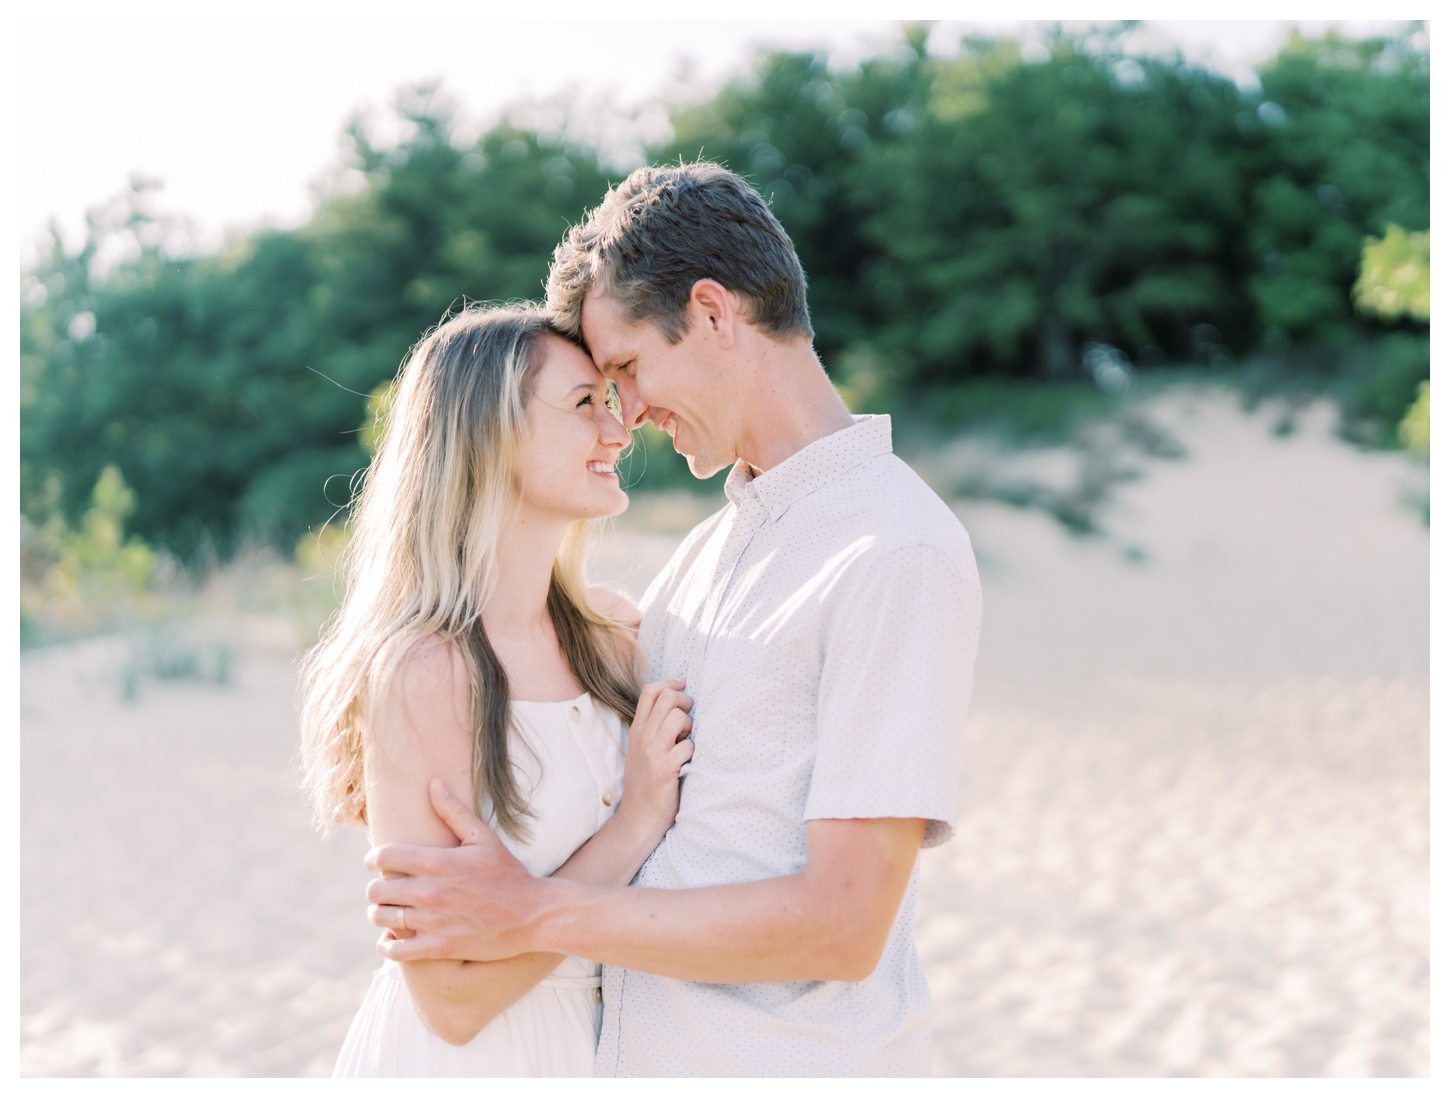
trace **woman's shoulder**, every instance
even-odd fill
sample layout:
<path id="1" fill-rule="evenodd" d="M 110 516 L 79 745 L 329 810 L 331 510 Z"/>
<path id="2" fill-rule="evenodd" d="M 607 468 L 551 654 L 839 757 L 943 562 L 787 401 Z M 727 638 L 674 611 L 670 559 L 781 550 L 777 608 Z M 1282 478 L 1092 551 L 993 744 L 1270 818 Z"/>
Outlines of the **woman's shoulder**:
<path id="1" fill-rule="evenodd" d="M 441 717 L 465 718 L 469 707 L 469 677 L 467 664 L 459 646 L 448 638 L 434 633 L 408 640 L 397 657 L 385 686 L 379 716 L 385 718 L 379 724 L 392 727 L 393 735 L 404 735 L 412 739 L 429 730 L 438 729 Z"/>
<path id="2" fill-rule="evenodd" d="M 394 665 L 391 687 L 406 690 L 421 688 L 430 690 L 451 682 L 461 673 L 467 679 L 468 669 L 458 645 L 442 635 L 432 632 L 406 642 Z"/>
<path id="3" fill-rule="evenodd" d="M 637 629 L 641 620 L 641 613 L 635 603 L 626 595 L 602 585 L 592 585 L 588 590 L 588 597 L 591 609 L 600 614 L 632 629 Z"/>
<path id="4" fill-rule="evenodd" d="M 457 644 L 443 635 L 434 633 L 419 636 L 407 642 L 399 657 L 396 674 L 404 681 L 451 673 L 465 668 L 464 658 Z"/>

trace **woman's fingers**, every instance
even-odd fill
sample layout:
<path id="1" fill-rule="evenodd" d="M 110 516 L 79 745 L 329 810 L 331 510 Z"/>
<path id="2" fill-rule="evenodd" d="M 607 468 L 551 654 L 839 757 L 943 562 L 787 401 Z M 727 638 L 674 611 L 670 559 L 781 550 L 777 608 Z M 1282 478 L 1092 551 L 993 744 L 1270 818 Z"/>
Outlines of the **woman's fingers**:
<path id="1" fill-rule="evenodd" d="M 685 710 L 676 709 L 669 712 L 662 724 L 660 730 L 665 741 L 671 745 L 677 742 L 689 734 L 694 723 Z"/>
<path id="2" fill-rule="evenodd" d="M 687 680 L 683 678 L 672 678 L 650 683 L 641 689 L 641 698 L 647 694 L 655 694 L 662 690 L 682 690 Z"/>
<path id="3" fill-rule="evenodd" d="M 636 708 L 636 713 L 633 725 L 634 730 L 643 731 L 651 727 L 651 721 L 658 706 L 659 696 L 666 687 L 664 683 L 654 683 L 646 686 L 642 689 Z"/>
<path id="4" fill-rule="evenodd" d="M 666 763 L 673 767 L 676 774 L 678 774 L 679 769 L 692 758 L 695 744 L 692 740 L 684 739 L 677 743 L 666 756 Z"/>
<path id="5" fill-rule="evenodd" d="M 685 707 L 665 709 L 657 722 L 644 739 L 641 746 L 649 755 L 660 756 L 682 737 L 688 735 L 694 724 Z"/>
<path id="6" fill-rule="evenodd" d="M 643 723 L 657 706 L 662 697 L 668 696 L 670 700 L 678 696 L 685 686 L 685 680 L 677 678 L 651 683 L 642 688 L 636 708 L 635 723 Z"/>
<path id="7" fill-rule="evenodd" d="M 672 714 L 678 712 L 688 712 L 694 705 L 693 699 L 679 691 L 671 690 L 663 690 L 657 697 L 654 710 L 650 717 L 656 728 Z"/>
<path id="8" fill-rule="evenodd" d="M 631 730 L 629 751 L 636 774 L 652 785 L 667 783 L 673 793 L 681 767 L 692 757 L 694 746 L 687 738 L 694 724 L 688 713 L 695 701 L 683 692 L 684 679 L 673 679 L 647 685 L 641 692 Z M 396 951 L 400 943 L 391 943 L 387 956 L 402 956 Z"/>
<path id="9" fill-rule="evenodd" d="M 673 687 L 677 684 L 683 686 L 683 680 L 670 680 L 663 683 L 652 684 L 644 689 L 641 694 L 631 732 L 631 738 L 639 741 L 642 746 L 647 746 L 658 736 L 666 733 L 665 724 L 672 719 L 671 714 L 687 713 L 694 703 L 693 699 Z"/>
<path id="10" fill-rule="evenodd" d="M 662 686 L 660 683 L 652 683 L 644 686 L 641 690 L 636 706 L 636 722 L 649 713 Z"/>

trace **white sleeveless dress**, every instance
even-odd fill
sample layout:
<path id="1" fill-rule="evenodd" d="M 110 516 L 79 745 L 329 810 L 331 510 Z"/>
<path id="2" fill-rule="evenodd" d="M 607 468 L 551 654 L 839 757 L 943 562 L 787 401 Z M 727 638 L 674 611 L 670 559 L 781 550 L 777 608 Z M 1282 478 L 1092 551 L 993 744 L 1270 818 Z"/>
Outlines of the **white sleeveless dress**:
<path id="1" fill-rule="evenodd" d="M 468 1045 L 452 1046 L 429 1031 L 414 1012 L 398 964 L 385 960 L 346 1036 L 333 1077 L 549 1077 L 592 1076 L 601 1019 L 600 964 L 569 956 L 551 974 L 490 1023 Z M 571 702 L 511 702 L 515 736 L 530 749 L 511 752 L 532 812 L 529 841 L 520 843 L 500 833 L 503 842 L 536 878 L 550 875 L 614 813 L 623 791 L 625 732 L 618 716 L 585 694 Z"/>

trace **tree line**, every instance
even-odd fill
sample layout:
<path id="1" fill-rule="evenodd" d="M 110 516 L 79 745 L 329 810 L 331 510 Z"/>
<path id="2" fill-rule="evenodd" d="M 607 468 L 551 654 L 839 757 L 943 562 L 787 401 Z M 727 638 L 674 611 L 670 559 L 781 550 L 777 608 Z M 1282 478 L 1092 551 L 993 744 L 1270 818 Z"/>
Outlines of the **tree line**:
<path id="1" fill-rule="evenodd" d="M 675 112 L 672 139 L 646 151 L 652 163 L 708 157 L 745 174 L 771 202 L 802 256 L 822 361 L 858 407 L 971 414 L 993 386 L 1075 387 L 1169 366 L 1293 379 L 1334 389 L 1365 440 L 1387 443 L 1428 372 L 1428 320 L 1356 306 L 1353 290 L 1366 240 L 1429 229 L 1429 58 L 1406 39 L 1291 38 L 1260 71 L 1261 92 L 1179 59 L 1128 56 L 1115 33 L 1055 34 L 1044 55 L 1026 60 L 1013 40 L 967 38 L 950 58 L 926 53 L 926 27 L 906 27 L 899 47 L 841 73 L 813 53 L 772 52 L 707 101 Z M 620 177 L 592 148 L 504 120 L 472 142 L 456 138 L 453 118 L 423 88 L 397 101 L 409 136 L 381 147 L 357 124 L 348 133 L 361 187 L 329 197 L 300 229 L 256 231 L 213 254 L 177 258 L 147 183 L 92 213 L 85 246 L 71 251 L 54 232 L 43 258 L 23 273 L 21 311 L 21 498 L 28 520 L 77 522 L 104 470 L 115 467 L 135 495 L 126 529 L 184 558 L 208 546 L 223 556 L 247 537 L 288 545 L 334 513 L 366 459 L 367 404 L 420 335 L 462 301 L 537 298 L 560 235 Z M 654 483 L 679 473 L 657 442 L 646 450 Z"/>

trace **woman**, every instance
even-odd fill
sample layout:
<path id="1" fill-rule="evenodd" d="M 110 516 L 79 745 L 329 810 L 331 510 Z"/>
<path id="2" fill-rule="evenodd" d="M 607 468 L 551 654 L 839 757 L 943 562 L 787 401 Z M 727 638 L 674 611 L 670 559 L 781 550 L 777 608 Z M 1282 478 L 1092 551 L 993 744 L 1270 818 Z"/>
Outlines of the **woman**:
<path id="1" fill-rule="evenodd" d="M 689 706 L 679 681 L 637 688 L 634 607 L 618 595 L 584 584 L 582 557 L 589 520 L 621 513 L 628 504 L 613 469 L 630 435 L 607 405 L 608 387 L 590 360 L 539 308 L 514 307 L 464 312 L 421 341 L 403 367 L 377 453 L 354 510 L 345 601 L 321 642 L 307 655 L 302 749 L 319 817 L 367 826 L 373 845 L 394 841 L 452 846 L 458 841 L 430 808 L 428 783 L 436 777 L 493 823 L 505 843 L 535 875 L 554 874 L 596 884 L 626 885 L 674 820 L 680 768 L 691 755 Z M 598 964 L 552 954 L 531 954 L 499 962 L 385 962 L 350 1029 L 334 1073 L 341 1076 L 554 1076 L 591 1074 L 601 1014 Z"/>

